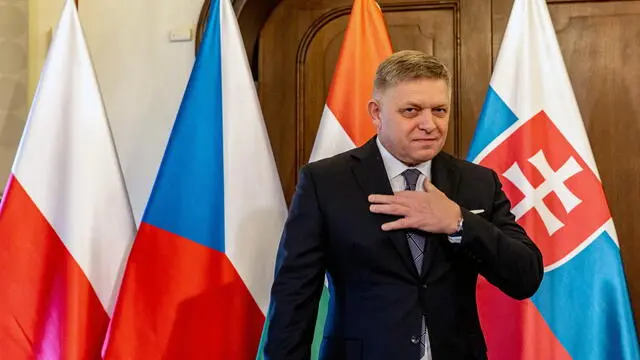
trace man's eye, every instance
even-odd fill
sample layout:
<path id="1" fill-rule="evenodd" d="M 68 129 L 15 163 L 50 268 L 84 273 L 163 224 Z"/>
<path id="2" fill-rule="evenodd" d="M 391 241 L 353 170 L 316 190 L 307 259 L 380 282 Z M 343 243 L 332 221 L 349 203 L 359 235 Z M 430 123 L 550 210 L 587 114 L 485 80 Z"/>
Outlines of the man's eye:
<path id="1" fill-rule="evenodd" d="M 434 108 L 432 111 L 434 114 L 439 115 L 441 116 L 446 114 L 447 113 L 447 109 L 445 108 Z"/>
<path id="2" fill-rule="evenodd" d="M 402 110 L 402 113 L 405 115 L 416 115 L 419 111 L 419 109 L 415 108 L 406 108 Z"/>

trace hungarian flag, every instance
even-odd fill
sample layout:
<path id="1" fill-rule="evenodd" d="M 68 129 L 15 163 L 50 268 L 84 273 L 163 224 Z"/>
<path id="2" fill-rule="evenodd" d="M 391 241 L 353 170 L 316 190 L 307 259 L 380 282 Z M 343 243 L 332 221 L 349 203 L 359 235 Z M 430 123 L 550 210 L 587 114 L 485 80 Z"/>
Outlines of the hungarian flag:
<path id="1" fill-rule="evenodd" d="M 373 0 L 355 0 L 353 6 L 330 87 L 327 100 L 317 133 L 310 159 L 311 162 L 329 157 L 362 145 L 375 134 L 375 129 L 367 111 L 367 103 L 372 98 L 373 81 L 377 67 L 385 59 L 392 54 L 392 48 L 380 6 Z"/>
<path id="2" fill-rule="evenodd" d="M 50 48 L 3 198 L 0 211 L 0 359 L 99 359 L 123 265 L 135 234 L 135 225 L 109 124 L 106 117 L 99 89 L 73 0 L 67 0 Z"/>
<path id="3" fill-rule="evenodd" d="M 273 281 L 276 251 L 286 216 L 286 205 L 234 11 L 228 0 L 218 0 L 212 3 L 204 37 L 148 203 L 128 261 L 105 351 L 105 359 L 255 359 L 269 301 L 270 288 Z"/>
<path id="4" fill-rule="evenodd" d="M 478 305 L 482 325 L 488 344 L 489 359 L 523 359 L 527 360 L 568 359 L 640 359 L 636 333 L 616 234 L 594 158 L 566 70 L 545 1 L 541 0 L 515 0 L 489 89 L 467 159 L 495 170 L 512 205 L 512 212 L 543 253 L 545 272 L 541 287 L 530 300 L 516 301 L 507 297 L 482 278 L 478 285 Z"/>
<path id="5" fill-rule="evenodd" d="M 376 69 L 382 61 L 392 54 L 392 47 L 382 12 L 378 4 L 373 0 L 355 0 L 353 6 L 330 87 L 328 96 L 310 158 L 311 162 L 330 157 L 362 145 L 375 134 L 375 129 L 367 110 L 367 103 L 371 99 Z M 325 286 L 321 300 L 312 349 L 313 360 L 317 358 L 323 335 L 330 293 L 330 288 Z"/>

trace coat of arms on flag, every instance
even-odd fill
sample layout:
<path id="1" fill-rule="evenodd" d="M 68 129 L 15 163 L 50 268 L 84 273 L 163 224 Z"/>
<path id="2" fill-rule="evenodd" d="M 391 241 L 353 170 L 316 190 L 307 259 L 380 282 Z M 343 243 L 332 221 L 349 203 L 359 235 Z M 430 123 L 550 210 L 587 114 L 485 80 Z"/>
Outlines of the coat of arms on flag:
<path id="1" fill-rule="evenodd" d="M 610 219 L 608 208 L 602 201 L 604 197 L 601 184 L 597 177 L 558 129 L 544 111 L 540 112 L 519 127 L 485 157 L 480 163 L 495 170 L 503 183 L 504 190 L 512 203 L 512 211 L 521 225 L 531 234 L 535 234 L 536 243 L 543 253 L 544 267 L 555 266 L 573 252 L 598 229 Z"/>

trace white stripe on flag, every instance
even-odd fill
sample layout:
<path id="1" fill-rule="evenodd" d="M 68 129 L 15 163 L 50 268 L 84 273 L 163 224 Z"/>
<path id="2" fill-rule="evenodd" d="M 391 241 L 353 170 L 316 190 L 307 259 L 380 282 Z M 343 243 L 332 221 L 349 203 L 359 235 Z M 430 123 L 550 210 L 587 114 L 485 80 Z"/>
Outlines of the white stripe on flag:
<path id="1" fill-rule="evenodd" d="M 310 158 L 310 162 L 319 160 L 330 157 L 335 155 L 355 148 L 355 145 L 353 141 L 346 132 L 329 107 L 325 105 L 324 111 L 320 123 Z"/>
<path id="2" fill-rule="evenodd" d="M 276 253 L 281 233 L 287 214 L 286 204 L 256 92 L 235 14 L 227 0 L 221 0 L 221 14 L 222 92 L 224 157 L 225 217 L 225 252 L 264 314 L 268 311 L 271 285 L 273 281 Z"/>
<path id="3" fill-rule="evenodd" d="M 491 79 L 491 86 L 518 118 L 526 121 L 543 109 L 599 179 L 599 174 L 566 69 L 558 43 L 555 38 L 554 28 L 544 2 L 536 1 L 523 1 L 514 5 L 495 66 L 496 71 Z M 516 87 L 519 91 L 513 91 L 515 84 L 526 84 Z M 545 54 L 543 63 L 539 54 Z"/>
<path id="4" fill-rule="evenodd" d="M 111 315 L 122 267 L 135 233 L 135 225 L 119 163 L 97 83 L 78 17 L 74 2 L 67 0 L 47 58 L 14 165 L 13 172 L 43 215 L 51 225 L 90 282 L 107 314 Z"/>

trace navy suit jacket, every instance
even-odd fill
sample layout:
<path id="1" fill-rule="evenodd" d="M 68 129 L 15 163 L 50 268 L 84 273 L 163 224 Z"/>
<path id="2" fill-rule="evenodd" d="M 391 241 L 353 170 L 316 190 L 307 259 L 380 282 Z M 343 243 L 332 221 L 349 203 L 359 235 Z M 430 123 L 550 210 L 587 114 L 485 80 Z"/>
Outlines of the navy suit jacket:
<path id="1" fill-rule="evenodd" d="M 331 297 L 321 350 L 321 359 L 338 360 L 382 360 L 397 359 L 418 360 L 419 350 L 415 340 L 421 333 L 421 313 L 425 316 L 434 360 L 486 359 L 486 347 L 479 321 L 476 304 L 476 282 L 479 273 L 512 298 L 523 299 L 532 296 L 539 286 L 543 273 L 542 257 L 540 251 L 516 222 L 497 176 L 492 170 L 440 153 L 432 161 L 432 183 L 462 207 L 464 234 L 460 244 L 452 244 L 444 234 L 425 233 L 427 244 L 421 277 L 413 263 L 404 230 L 385 232 L 380 228 L 383 223 L 395 220 L 394 216 L 370 213 L 367 198 L 370 194 L 393 194 L 374 138 L 361 147 L 303 167 L 282 236 L 278 252 L 264 356 L 272 360 L 308 360 L 326 271 L 330 283 Z M 483 209 L 483 213 L 473 214 L 470 209 Z"/>

